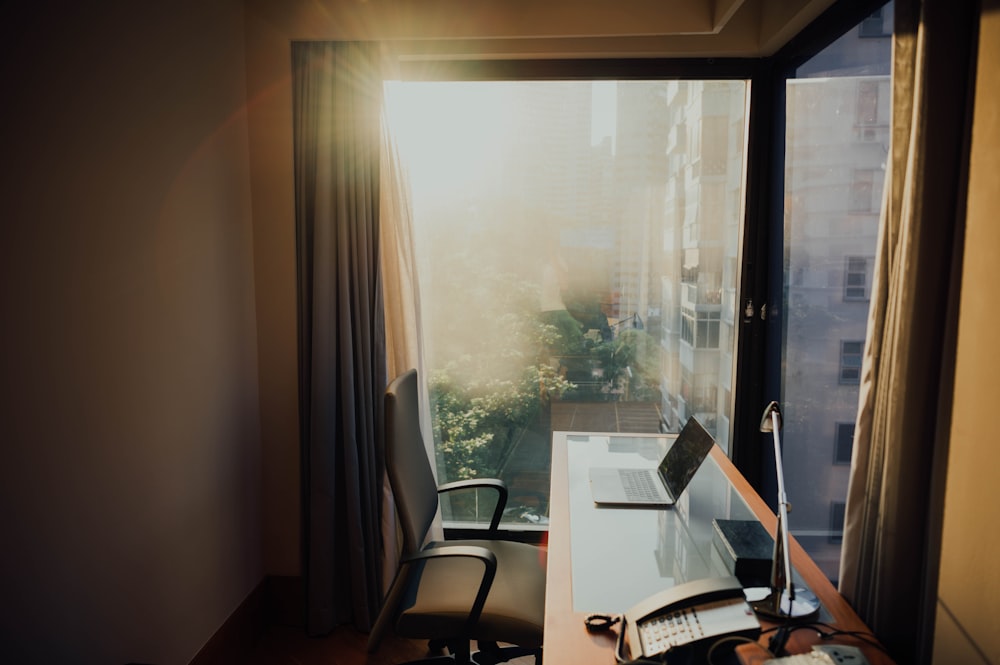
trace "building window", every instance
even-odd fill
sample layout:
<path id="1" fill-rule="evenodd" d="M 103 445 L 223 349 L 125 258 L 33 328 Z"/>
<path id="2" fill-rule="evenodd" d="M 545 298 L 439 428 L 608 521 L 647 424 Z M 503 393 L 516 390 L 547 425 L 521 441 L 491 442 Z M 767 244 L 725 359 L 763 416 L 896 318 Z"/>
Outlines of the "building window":
<path id="1" fill-rule="evenodd" d="M 878 118 L 878 101 L 879 79 L 863 79 L 858 82 L 857 101 L 857 121 L 859 125 L 864 126 L 876 125 Z"/>
<path id="2" fill-rule="evenodd" d="M 858 384 L 860 381 L 860 373 L 863 351 L 864 341 L 841 341 L 840 363 L 839 380 L 841 384 Z"/>
<path id="3" fill-rule="evenodd" d="M 833 501 L 830 505 L 829 530 L 829 534 L 828 538 L 829 542 L 838 544 L 842 542 L 844 528 L 846 508 L 846 503 L 841 501 Z"/>
<path id="4" fill-rule="evenodd" d="M 872 38 L 887 37 L 892 34 L 886 30 L 885 25 L 884 9 L 880 8 L 860 23 L 858 33 L 861 38 Z"/>
<path id="5" fill-rule="evenodd" d="M 874 180 L 876 176 L 882 178 L 885 176 L 881 171 L 877 172 L 871 169 L 854 169 L 853 176 L 850 187 L 849 206 L 850 212 L 861 213 L 868 213 L 874 211 L 873 198 L 873 194 L 875 190 Z"/>
<path id="6" fill-rule="evenodd" d="M 720 315 L 719 311 L 709 312 L 696 312 L 688 308 L 682 308 L 681 315 L 681 338 L 694 348 L 705 349 L 718 349 L 720 340 Z"/>
<path id="7" fill-rule="evenodd" d="M 845 260 L 844 279 L 844 301 L 867 301 L 870 297 L 870 272 L 872 262 L 867 257 L 847 256 Z"/>
<path id="8" fill-rule="evenodd" d="M 729 118 L 724 116 L 711 116 L 704 119 L 702 123 L 702 156 L 701 160 L 703 176 L 714 176 L 727 175 L 727 161 L 729 157 L 728 142 Z"/>
<path id="9" fill-rule="evenodd" d="M 836 423 L 834 458 L 834 464 L 850 464 L 852 456 L 855 427 L 855 423 Z"/>

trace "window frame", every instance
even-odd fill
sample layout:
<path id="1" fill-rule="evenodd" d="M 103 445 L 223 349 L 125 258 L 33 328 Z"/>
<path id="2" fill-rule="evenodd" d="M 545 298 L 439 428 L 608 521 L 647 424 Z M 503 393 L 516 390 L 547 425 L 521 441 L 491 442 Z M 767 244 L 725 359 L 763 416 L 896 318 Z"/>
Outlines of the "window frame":
<path id="1" fill-rule="evenodd" d="M 770 131 L 760 133 L 770 141 L 769 150 L 762 157 L 767 160 L 756 176 L 764 179 L 767 200 L 760 205 L 760 232 L 767 238 L 760 242 L 760 250 L 752 259 L 765 266 L 766 280 L 755 302 L 783 303 L 785 132 L 786 85 L 789 80 L 796 78 L 796 71 L 875 12 L 884 8 L 890 0 L 866 0 L 856 3 L 836 2 L 774 54 L 769 60 L 771 75 L 767 83 L 768 101 L 757 108 L 770 112 Z M 760 408 L 782 392 L 782 329 L 773 319 L 759 322 L 760 371 L 763 377 L 756 392 L 747 396 L 754 405 L 749 412 L 745 410 L 740 414 L 743 431 L 750 437 L 751 428 L 759 424 Z M 762 435 L 757 435 L 757 445 L 746 448 L 747 457 L 737 461 L 737 466 L 772 509 L 777 509 L 777 486 L 775 462 L 767 447 Z"/>
<path id="2" fill-rule="evenodd" d="M 747 141 L 744 164 L 767 163 L 763 151 L 769 150 L 769 141 L 757 134 L 771 131 L 761 111 L 755 111 L 754 103 L 765 104 L 770 97 L 764 93 L 771 75 L 767 59 L 749 58 L 646 58 L 638 59 L 510 60 L 456 60 L 440 61 L 408 60 L 400 62 L 398 78 L 409 81 L 600 80 L 747 80 L 749 89 Z M 760 456 L 753 449 L 759 445 L 748 420 L 739 418 L 742 409 L 748 414 L 756 409 L 756 385 L 763 367 L 759 365 L 759 340 L 749 339 L 759 334 L 752 320 L 741 323 L 742 304 L 734 314 L 737 342 L 734 348 L 734 384 L 730 393 L 730 456 L 753 486 L 758 478 L 756 464 L 741 464 L 739 460 L 756 460 Z M 756 262 L 749 258 L 759 253 L 761 215 L 766 211 L 758 203 L 767 200 L 756 190 L 766 184 L 765 169 L 752 169 L 747 165 L 744 181 L 743 222 L 740 230 L 736 287 L 738 304 L 748 297 L 759 303 L 763 298 L 765 280 L 752 269 Z M 722 325 L 724 318 L 720 315 L 711 321 L 719 330 L 712 338 L 716 346 L 722 342 Z M 692 333 L 697 341 L 698 322 L 711 324 L 696 311 Z M 751 290 L 755 295 L 745 296 Z"/>
<path id="3" fill-rule="evenodd" d="M 863 359 L 864 349 L 864 340 L 848 339 L 841 339 L 839 345 L 840 345 L 838 378 L 839 385 L 858 385 L 860 382 L 861 364 Z M 858 345 L 859 348 L 857 352 L 853 350 L 847 351 L 847 345 Z M 845 371 L 853 371 L 857 373 L 856 377 L 845 376 Z M 845 359 L 852 359 L 852 364 L 845 363 Z M 853 359 L 857 357 L 857 364 L 853 365 Z"/>
<path id="4" fill-rule="evenodd" d="M 849 255 L 845 257 L 843 288 L 843 300 L 846 302 L 866 302 L 870 301 L 871 289 L 871 284 L 873 273 L 873 266 L 874 258 L 867 256 Z M 852 275 L 861 275 L 864 282 L 860 285 L 850 283 Z M 852 269 L 851 261 L 863 261 L 864 265 L 862 270 Z M 851 294 L 850 289 L 861 289 L 863 293 L 860 295 Z"/>
<path id="5" fill-rule="evenodd" d="M 771 56 L 758 58 L 621 58 L 459 59 L 409 58 L 400 59 L 394 78 L 416 81 L 587 80 L 704 80 L 741 79 L 749 81 L 748 122 L 745 162 L 743 227 L 740 232 L 735 321 L 734 376 L 731 394 L 730 457 L 747 480 L 772 508 L 776 508 L 776 480 L 770 440 L 759 433 L 760 410 L 781 388 L 780 368 L 769 358 L 780 357 L 781 331 L 773 329 L 767 316 L 768 303 L 781 302 L 784 174 L 785 85 L 796 69 L 884 5 L 888 0 L 866 0 L 856 3 L 836 2 Z"/>

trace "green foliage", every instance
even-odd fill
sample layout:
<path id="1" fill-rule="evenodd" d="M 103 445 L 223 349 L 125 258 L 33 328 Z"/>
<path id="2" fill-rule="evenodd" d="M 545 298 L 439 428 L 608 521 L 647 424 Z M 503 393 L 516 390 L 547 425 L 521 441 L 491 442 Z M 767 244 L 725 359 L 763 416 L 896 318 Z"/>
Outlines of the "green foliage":
<path id="1" fill-rule="evenodd" d="M 458 253 L 449 257 L 449 266 L 435 266 L 451 279 L 441 278 L 443 295 L 439 300 L 449 309 L 433 313 L 433 324 L 439 327 L 433 336 L 438 341 L 439 369 L 430 372 L 429 383 L 435 440 L 446 480 L 496 476 L 521 433 L 538 421 L 541 410 L 572 387 L 547 361 L 552 349 L 561 348 L 574 329 L 564 321 L 552 323 L 539 316 L 537 285 L 520 275 L 491 269 L 489 261 L 478 263 L 468 254 Z M 454 275 L 474 275 L 474 279 L 454 279 Z M 573 324 L 580 339 L 579 324 Z"/>
<path id="2" fill-rule="evenodd" d="M 499 379 L 485 374 L 470 373 L 467 366 L 476 364 L 474 358 L 467 356 L 441 370 L 433 372 L 429 380 L 434 414 L 434 435 L 445 466 L 445 473 L 448 480 L 495 476 L 521 431 L 537 420 L 540 410 L 544 405 L 544 390 L 562 392 L 570 386 L 551 367 L 544 365 L 530 365 L 524 368 L 518 380 Z M 460 382 L 453 380 L 455 375 L 467 378 Z"/>
<path id="3" fill-rule="evenodd" d="M 572 310 L 540 312 L 538 285 L 523 275 L 498 270 L 486 258 L 459 250 L 434 266 L 438 305 L 427 320 L 435 329 L 438 368 L 428 376 L 436 446 L 445 481 L 498 475 L 522 432 L 545 420 L 543 412 L 553 399 L 620 399 L 627 395 L 634 399 L 656 394 L 659 371 L 659 344 L 642 330 L 626 330 L 612 341 L 598 341 L 610 336 L 610 328 L 595 296 L 588 299 L 578 292 L 571 299 Z M 585 337 L 584 329 L 598 330 L 605 334 Z M 575 377 L 579 376 L 590 385 L 577 385 Z"/>

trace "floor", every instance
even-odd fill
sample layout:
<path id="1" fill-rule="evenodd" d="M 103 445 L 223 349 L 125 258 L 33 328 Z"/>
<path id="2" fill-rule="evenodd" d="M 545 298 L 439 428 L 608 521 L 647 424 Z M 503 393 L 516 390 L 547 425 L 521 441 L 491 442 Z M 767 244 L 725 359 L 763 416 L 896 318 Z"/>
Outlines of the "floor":
<path id="1" fill-rule="evenodd" d="M 390 635 L 386 636 L 374 654 L 367 654 L 367 635 L 349 626 L 338 627 L 331 635 L 320 638 L 307 637 L 301 627 L 274 625 L 267 628 L 257 644 L 250 665 L 394 665 L 423 658 L 427 655 L 427 644 L 423 641 L 408 640 Z M 513 665 L 534 665 L 534 658 L 528 657 L 508 661 Z"/>
<path id="2" fill-rule="evenodd" d="M 349 626 L 338 627 L 331 635 L 317 638 L 308 637 L 301 627 L 270 625 L 256 645 L 254 656 L 251 665 L 389 665 L 421 658 L 427 653 L 426 642 L 419 642 L 388 636 L 374 655 L 367 653 L 367 635 Z"/>

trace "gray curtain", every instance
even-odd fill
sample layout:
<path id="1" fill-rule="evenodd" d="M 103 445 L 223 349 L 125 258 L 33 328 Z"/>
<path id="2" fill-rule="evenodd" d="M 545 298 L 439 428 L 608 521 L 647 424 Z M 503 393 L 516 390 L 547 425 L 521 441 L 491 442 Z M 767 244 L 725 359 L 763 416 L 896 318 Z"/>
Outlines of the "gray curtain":
<path id="1" fill-rule="evenodd" d="M 955 349 L 954 341 L 963 238 L 971 92 L 977 25 L 974 4 L 947 0 L 896 0 L 893 54 L 893 100 L 892 137 L 862 379 L 840 575 L 842 592 L 899 662 L 918 662 L 929 657 L 943 498 L 944 461 L 947 455 Z"/>
<path id="2" fill-rule="evenodd" d="M 381 601 L 380 532 L 383 462 L 380 421 L 381 397 L 386 382 L 384 327 L 379 264 L 379 204 L 380 116 L 382 80 L 378 45 L 358 43 L 296 43 L 292 45 L 293 77 L 296 225 L 298 277 L 300 439 L 302 456 L 303 564 L 308 632 L 315 635 L 329 632 L 337 624 L 351 622 L 366 631 L 375 619 Z"/>

